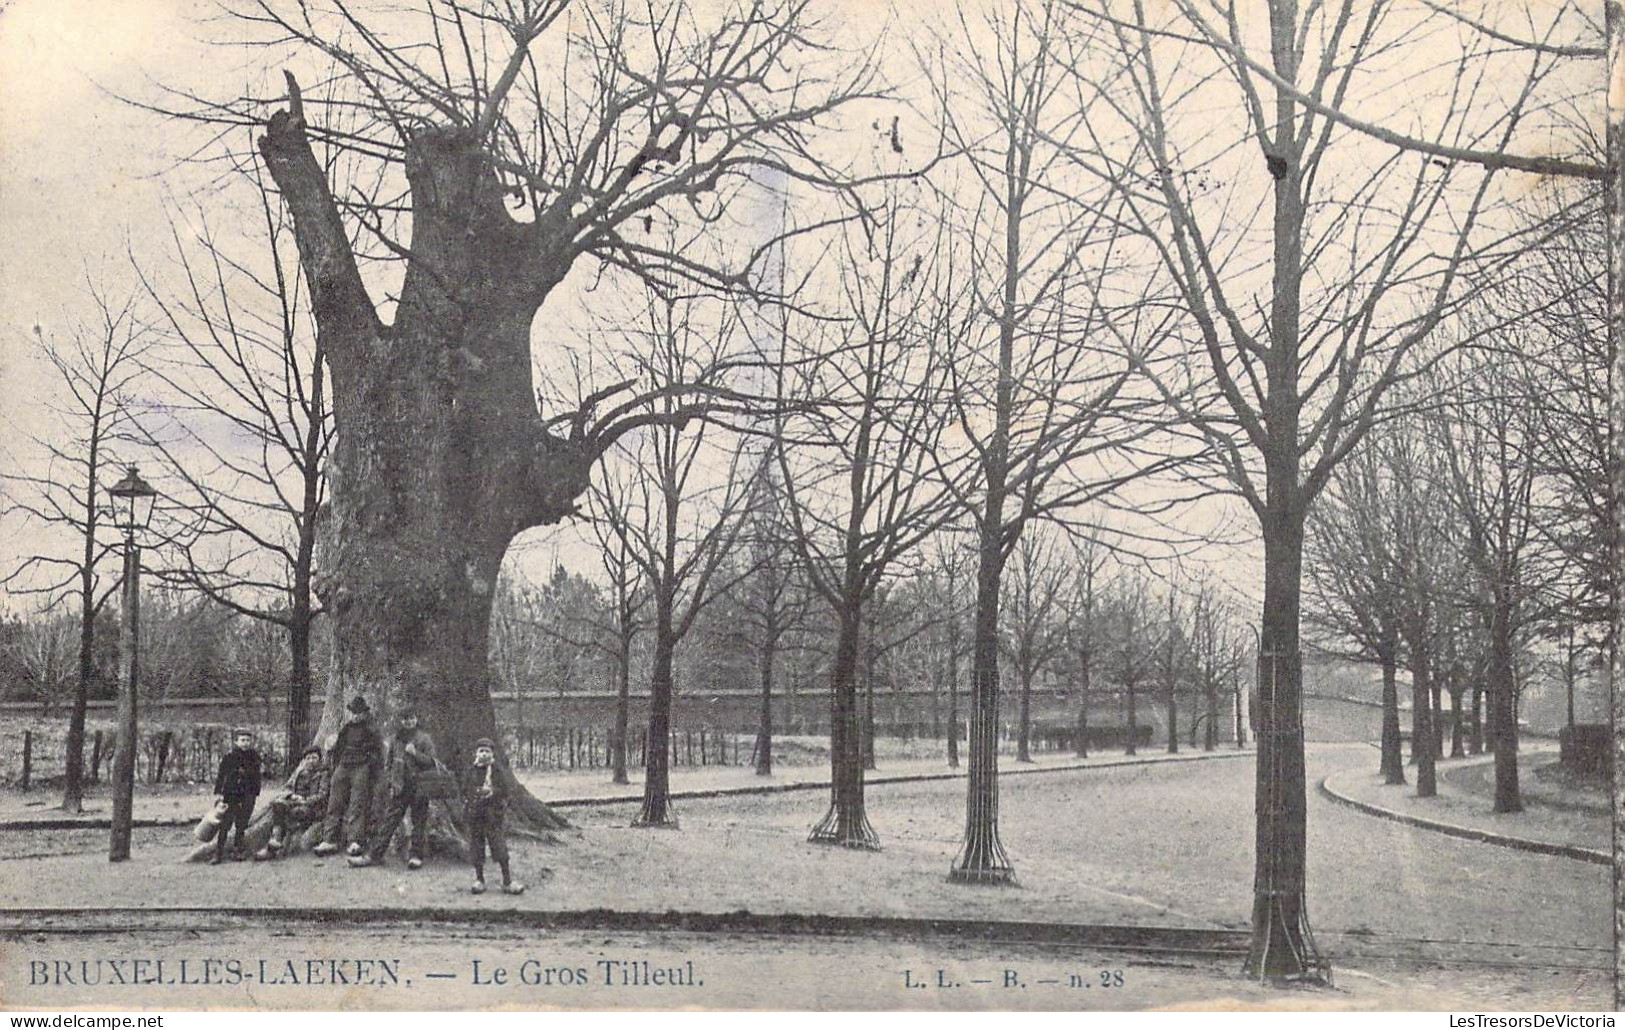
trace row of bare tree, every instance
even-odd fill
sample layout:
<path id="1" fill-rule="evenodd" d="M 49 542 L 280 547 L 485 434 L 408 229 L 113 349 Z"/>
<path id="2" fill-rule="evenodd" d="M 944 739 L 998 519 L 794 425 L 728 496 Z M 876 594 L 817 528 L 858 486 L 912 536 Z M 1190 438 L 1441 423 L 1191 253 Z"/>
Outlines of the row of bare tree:
<path id="1" fill-rule="evenodd" d="M 1246 702 L 1236 698 L 1253 647 L 1234 609 L 1209 582 L 1159 598 L 1153 571 L 1108 566 L 1114 556 L 1092 541 L 1073 547 L 1051 532 L 1025 537 L 1004 586 L 1001 654 L 1017 761 L 1027 761 L 1033 737 L 1031 711 L 1034 689 L 1065 695 L 1077 730 L 1049 725 L 1085 756 L 1090 713 L 1105 710 L 1112 725 L 1140 726 L 1146 706 L 1159 706 L 1178 746 L 1179 711 L 1190 712 L 1189 743 L 1212 749 L 1218 739 L 1245 739 Z M 816 596 L 799 565 L 758 558 L 776 539 L 753 535 L 768 528 L 754 510 L 743 533 L 746 544 L 722 564 L 728 585 L 694 623 L 673 655 L 673 679 L 698 696 L 738 692 L 754 682 L 760 696 L 755 766 L 761 775 L 771 774 L 775 698 L 824 693 L 839 640 L 838 619 Z M 959 765 L 957 735 L 947 728 L 959 724 L 960 670 L 969 654 L 964 628 L 973 606 L 965 578 L 969 549 L 945 532 L 922 564 L 884 580 L 863 608 L 857 676 L 863 768 L 873 770 L 877 695 L 893 726 L 947 740 L 945 756 L 951 768 Z M 646 695 L 654 660 L 646 589 L 620 590 L 557 567 L 545 584 L 532 584 L 517 574 L 506 578 L 493 614 L 492 675 L 516 699 L 617 689 L 616 726 L 628 718 L 631 686 Z M 608 747 L 617 769 L 627 741 L 612 734 Z"/>
<path id="2" fill-rule="evenodd" d="M 1488 744 L 1496 756 L 1495 812 L 1520 811 L 1516 740 L 1520 657 L 1556 638 L 1572 733 L 1576 681 L 1585 670 L 1605 663 L 1612 643 L 1613 604 L 1608 493 L 1606 310 L 1605 271 L 1590 259 L 1601 247 L 1596 194 L 1585 194 L 1569 209 L 1537 208 L 1543 236 L 1458 324 L 1463 345 L 1410 387 L 1411 403 L 1377 428 L 1335 473 L 1326 496 L 1311 516 L 1306 572 L 1314 590 L 1309 621 L 1346 654 L 1381 665 L 1384 685 L 1383 772 L 1390 783 L 1404 783 L 1395 672 L 1402 663 L 1410 670 L 1418 796 L 1434 796 L 1441 691 L 1450 695 L 1456 729 L 1452 752 L 1460 755 L 1463 694 L 1470 696 L 1475 718 L 1487 699 Z"/>
<path id="3" fill-rule="evenodd" d="M 1189 546 L 1160 516 L 1229 498 L 1255 518 L 1263 548 L 1257 854 L 1250 971 L 1267 978 L 1320 973 L 1306 914 L 1301 614 L 1305 542 L 1314 508 L 1396 420 L 1434 407 L 1439 386 L 1496 393 L 1473 368 L 1513 349 L 1479 344 L 1557 303 L 1522 256 L 1588 203 L 1562 191 L 1552 217 L 1522 218 L 1533 178 L 1601 181 L 1596 95 L 1575 68 L 1602 56 L 1606 26 L 1578 2 L 1466 13 L 1448 5 L 1264 0 L 1243 9 L 1191 0 L 1024 0 L 981 8 L 968 1 L 899 27 L 905 48 L 837 46 L 868 27 L 822 23 L 807 0 L 432 0 L 375 6 L 343 0 L 232 0 L 210 31 L 256 47 L 280 82 L 218 97 L 171 90 L 153 109 L 200 126 L 264 228 L 252 249 L 199 228 L 174 240 L 174 272 L 140 277 L 147 318 L 115 303 L 81 335 L 95 387 L 75 390 L 72 409 L 92 432 L 65 453 L 77 463 L 33 480 L 84 547 L 64 562 L 86 612 L 98 603 L 100 457 L 137 443 L 163 455 L 178 507 L 168 574 L 306 639 L 318 611 L 334 625 L 323 734 L 355 691 L 385 710 L 411 702 L 452 752 L 495 730 L 488 671 L 499 571 L 516 536 L 578 515 L 585 495 L 624 633 L 641 589 L 653 634 L 651 738 L 642 823 L 670 822 L 665 743 L 677 646 L 743 568 L 795 569 L 837 625 L 831 665 L 833 800 L 813 840 L 869 847 L 858 700 L 866 607 L 950 527 L 971 539 L 966 833 L 951 877 L 976 884 L 1015 878 L 998 834 L 997 740 L 1001 662 L 1027 667 L 1000 614 L 1044 602 L 1005 574 L 1043 524 L 1119 553 Z M 1518 440 L 1526 406 L 1508 402 L 1506 427 L 1458 412 L 1447 431 L 1456 465 L 1424 480 L 1454 500 L 1418 515 L 1474 569 L 1490 652 L 1514 645 L 1526 614 L 1520 528 L 1477 492 L 1517 491 L 1484 471 Z M 760 587 L 765 640 L 783 633 L 783 591 Z M 520 791 L 518 822 L 557 826 L 558 817 Z M 212 179 L 194 221 L 216 219 Z M 1562 503 L 1608 509 L 1594 489 Z"/>

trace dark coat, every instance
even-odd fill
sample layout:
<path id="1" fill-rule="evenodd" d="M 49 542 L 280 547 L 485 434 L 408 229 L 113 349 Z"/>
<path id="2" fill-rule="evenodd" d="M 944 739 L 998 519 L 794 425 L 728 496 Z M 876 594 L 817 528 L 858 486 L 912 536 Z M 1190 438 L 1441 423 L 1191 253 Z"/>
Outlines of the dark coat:
<path id="1" fill-rule="evenodd" d="M 261 755 L 255 749 L 241 750 L 234 748 L 221 759 L 214 786 L 215 793 L 229 803 L 255 800 L 261 791 Z"/>
<path id="2" fill-rule="evenodd" d="M 391 790 L 398 793 L 416 781 L 418 773 L 434 767 L 436 763 L 435 747 L 431 736 L 420 728 L 405 733 L 397 732 L 389 742 L 387 761 L 388 781 Z M 409 743 L 413 746 L 413 753 L 408 755 L 405 749 Z"/>
<path id="3" fill-rule="evenodd" d="M 488 767 L 470 763 L 463 775 L 463 786 L 465 805 L 472 809 L 501 812 L 507 797 L 507 777 L 494 760 Z M 488 770 L 492 795 L 487 797 L 482 794 L 481 788 L 486 783 Z"/>
<path id="4" fill-rule="evenodd" d="M 379 733 L 370 720 L 351 719 L 341 727 L 332 749 L 330 765 L 335 768 L 342 766 L 352 768 L 362 766 L 380 767 L 383 759 L 383 744 Z"/>

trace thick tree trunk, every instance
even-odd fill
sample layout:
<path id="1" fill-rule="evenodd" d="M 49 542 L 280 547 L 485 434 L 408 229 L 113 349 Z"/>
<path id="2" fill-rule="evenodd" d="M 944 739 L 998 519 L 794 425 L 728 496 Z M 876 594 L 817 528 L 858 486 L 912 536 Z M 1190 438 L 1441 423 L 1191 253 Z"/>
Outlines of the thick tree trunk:
<path id="1" fill-rule="evenodd" d="M 542 301 L 568 270 L 569 261 L 546 250 L 543 226 L 515 222 L 505 207 L 505 192 L 474 132 L 420 127 L 403 155 L 412 208 L 410 251 L 391 326 L 382 324 L 360 274 L 322 166 L 309 147 L 299 95 L 290 78 L 289 107 L 271 116 L 259 144 L 268 169 L 291 213 L 321 343 L 330 363 L 336 435 L 329 469 L 331 553 L 324 556 L 319 592 L 334 623 L 334 652 L 320 737 L 332 738 L 351 695 L 366 695 L 385 722 L 403 704 L 414 707 L 450 765 L 468 760 L 474 739 L 491 736 L 500 746 L 486 669 L 489 618 L 497 572 L 510 541 L 522 530 L 564 518 L 587 485 L 591 443 L 549 434 L 537 409 L 532 377 L 531 324 Z M 567 825 L 515 783 L 509 805 L 509 824 L 520 831 Z"/>
<path id="2" fill-rule="evenodd" d="M 1302 716 L 1302 660 L 1300 641 L 1303 529 L 1309 501 L 1300 478 L 1302 396 L 1299 392 L 1305 214 L 1303 155 L 1307 138 L 1297 124 L 1298 107 L 1287 90 L 1278 90 L 1264 164 L 1272 180 L 1272 286 L 1268 325 L 1269 345 L 1263 360 L 1267 385 L 1261 413 L 1265 489 L 1259 513 L 1265 552 L 1265 586 L 1260 638 L 1262 669 L 1257 730 L 1256 840 L 1252 939 L 1245 970 L 1260 979 L 1304 978 L 1325 981 L 1330 969 L 1316 949 L 1308 923 L 1306 903 L 1306 777 Z M 1291 0 L 1273 0 L 1268 4 L 1272 60 L 1276 74 L 1290 82 L 1298 80 L 1298 6 Z"/>
<path id="3" fill-rule="evenodd" d="M 1517 762 L 1517 719 L 1510 617 L 1503 604 L 1497 604 L 1492 614 L 1490 632 L 1489 677 L 1490 703 L 1492 715 L 1491 740 L 1494 756 L 1495 786 L 1493 810 L 1499 814 L 1522 811 Z"/>
<path id="4" fill-rule="evenodd" d="M 831 714 L 831 752 L 832 774 L 831 806 L 824 817 L 813 827 L 809 835 L 809 842 L 866 850 L 880 850 L 879 837 L 869 822 L 865 811 L 863 766 L 857 692 L 861 611 L 859 604 L 853 603 L 838 614 L 839 628 L 832 673 Z"/>
<path id="5" fill-rule="evenodd" d="M 1015 884 L 1015 872 L 998 834 L 998 769 L 997 740 L 999 721 L 999 641 L 998 637 L 999 585 L 1002 562 L 998 533 L 987 533 L 985 524 L 979 558 L 977 599 L 973 635 L 972 711 L 970 729 L 966 827 L 962 845 L 948 875 L 951 882 L 986 884 Z"/>
<path id="6" fill-rule="evenodd" d="M 486 673 L 486 643 L 493 583 L 502 557 L 500 551 L 446 555 L 441 547 L 419 537 L 377 540 L 356 532 L 347 544 L 348 596 L 332 606 L 336 649 L 318 738 L 329 742 L 335 737 L 349 698 L 365 695 L 384 726 L 401 707 L 413 707 L 447 763 L 457 767 L 471 755 L 475 739 L 489 736 L 504 750 L 497 728 Z M 519 788 L 510 801 L 510 820 L 517 827 L 548 830 L 568 824 Z M 447 526 L 444 540 L 458 539 Z M 375 495 L 371 501 L 388 503 Z"/>
<path id="7" fill-rule="evenodd" d="M 1262 619 L 1256 800 L 1255 875 L 1252 941 L 1246 968 L 1252 975 L 1272 979 L 1323 975 L 1322 962 L 1309 935 L 1306 903 L 1306 777 L 1302 716 L 1302 662 L 1299 641 L 1301 595 L 1302 511 L 1294 504 L 1279 499 L 1272 475 L 1270 519 L 1265 524 L 1265 594 Z M 1288 482 L 1296 482 L 1295 469 Z"/>
<path id="8" fill-rule="evenodd" d="M 1381 757 L 1379 770 L 1387 785 L 1402 785 L 1406 783 L 1402 750 L 1402 738 L 1399 711 L 1397 683 L 1397 665 L 1392 648 L 1384 652 L 1381 662 L 1382 684 Z"/>
<path id="9" fill-rule="evenodd" d="M 1000 587 L 1005 559 L 1005 507 L 1010 469 L 1010 443 L 1015 391 L 1014 348 L 1018 323 L 1021 318 L 1020 289 L 1023 257 L 1023 210 L 1029 186 L 1024 180 L 1028 163 L 1015 152 L 1015 135 L 1012 131 L 1008 143 L 1003 214 L 1002 293 L 999 311 L 999 344 L 991 431 L 981 455 L 984 497 L 977 516 L 977 571 L 972 653 L 972 688 L 965 834 L 948 876 L 951 882 L 983 884 L 1015 884 L 1015 872 L 998 836 L 999 637 Z"/>

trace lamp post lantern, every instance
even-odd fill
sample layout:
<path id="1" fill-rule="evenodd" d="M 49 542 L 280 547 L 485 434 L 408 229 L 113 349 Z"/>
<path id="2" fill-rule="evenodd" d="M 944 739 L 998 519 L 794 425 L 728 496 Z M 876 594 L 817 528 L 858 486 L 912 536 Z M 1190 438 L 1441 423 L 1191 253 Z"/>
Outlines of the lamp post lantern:
<path id="1" fill-rule="evenodd" d="M 108 860 L 115 862 L 130 858 L 133 793 L 137 739 L 137 699 L 139 664 L 139 589 L 140 556 L 136 532 L 145 530 L 150 522 L 157 494 L 153 487 L 140 477 L 136 466 L 128 465 L 125 477 L 108 490 L 114 502 L 113 522 L 124 534 L 121 610 L 118 728 L 113 777 L 113 807 Z"/>

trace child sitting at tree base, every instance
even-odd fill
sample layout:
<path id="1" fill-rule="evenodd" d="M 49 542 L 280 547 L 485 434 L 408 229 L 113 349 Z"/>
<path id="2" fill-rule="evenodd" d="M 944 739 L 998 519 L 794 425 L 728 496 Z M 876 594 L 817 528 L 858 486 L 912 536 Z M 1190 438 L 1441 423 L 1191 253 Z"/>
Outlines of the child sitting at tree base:
<path id="1" fill-rule="evenodd" d="M 312 746 L 307 748 L 280 793 L 270 801 L 272 828 L 270 840 L 254 857 L 257 862 L 278 857 L 290 841 L 311 826 L 323 821 L 329 789 L 329 772 L 320 747 Z"/>
<path id="2" fill-rule="evenodd" d="M 507 791 L 506 779 L 497 767 L 494 742 L 487 738 L 482 738 L 475 742 L 473 763 L 464 774 L 465 810 L 468 824 L 469 852 L 476 878 L 470 892 L 477 894 L 485 893 L 484 863 L 487 846 L 499 865 L 502 876 L 502 891 L 515 895 L 524 892 L 525 886 L 512 880 L 509 854 L 504 838 L 502 822 Z"/>

